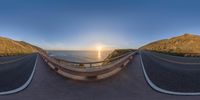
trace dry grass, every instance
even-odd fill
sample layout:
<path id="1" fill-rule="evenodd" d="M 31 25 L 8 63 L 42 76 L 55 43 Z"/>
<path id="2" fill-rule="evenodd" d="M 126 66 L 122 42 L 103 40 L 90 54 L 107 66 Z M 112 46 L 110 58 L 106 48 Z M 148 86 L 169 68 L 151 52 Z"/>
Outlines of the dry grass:
<path id="1" fill-rule="evenodd" d="M 196 35 L 188 34 L 183 34 L 185 35 L 175 37 L 168 39 L 160 40 L 146 45 L 139 49 L 141 49 L 153 51 L 167 53 L 178 55 L 187 56 L 200 56 L 200 36 Z"/>
<path id="2" fill-rule="evenodd" d="M 111 54 L 110 53 L 106 59 L 109 59 L 114 58 L 129 52 L 134 50 L 132 49 L 118 49 L 114 50 Z"/>
<path id="3" fill-rule="evenodd" d="M 7 38 L 1 37 L 0 38 L 0 56 L 10 56 L 17 55 L 28 54 L 37 52 L 38 50 L 37 48 L 25 42 L 21 41 L 15 41 Z"/>
<path id="4" fill-rule="evenodd" d="M 107 61 L 103 63 L 104 64 L 102 65 L 107 64 L 111 62 L 110 59 L 120 56 L 131 51 L 137 51 L 134 49 L 117 49 L 115 50 L 104 59 L 107 60 Z"/>

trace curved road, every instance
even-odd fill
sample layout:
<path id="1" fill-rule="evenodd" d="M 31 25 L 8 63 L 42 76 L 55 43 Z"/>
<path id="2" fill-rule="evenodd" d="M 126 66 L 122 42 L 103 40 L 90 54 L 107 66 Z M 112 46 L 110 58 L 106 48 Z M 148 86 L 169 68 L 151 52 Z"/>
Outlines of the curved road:
<path id="1" fill-rule="evenodd" d="M 146 79 L 152 82 L 149 82 L 152 87 L 159 91 L 172 94 L 185 95 L 200 95 L 200 59 L 198 58 L 197 58 L 178 57 L 166 55 L 158 53 L 147 52 L 143 52 L 142 55 L 144 67 L 145 70 L 147 75 Z"/>
<path id="2" fill-rule="evenodd" d="M 1 96 L 0 97 L 1 100 L 134 100 L 132 99 L 139 100 L 160 100 L 158 99 L 165 100 L 199 100 L 200 96 L 181 96 L 171 95 L 160 93 L 156 91 L 149 86 L 145 80 L 140 60 L 140 56 L 138 54 L 134 56 L 132 61 L 130 62 L 126 68 L 116 75 L 108 79 L 95 82 L 85 82 L 75 81 L 68 79 L 66 79 L 58 75 L 48 67 L 48 65 L 43 61 L 41 57 L 38 57 L 38 61 L 36 67 L 36 71 L 32 81 L 30 85 L 24 90 L 20 92 L 14 94 Z"/>
<path id="3" fill-rule="evenodd" d="M 0 62 L 8 61 L 13 60 L 14 60 L 25 57 L 27 55 L 23 55 L 19 56 L 14 56 L 4 57 L 0 57 Z"/>
<path id="4" fill-rule="evenodd" d="M 30 55 L 14 57 L 8 57 L 8 59 L 2 58 L 1 57 L 0 66 L 0 94 L 8 94 L 17 92 L 22 90 L 26 87 L 27 87 L 30 82 L 32 78 L 32 76 L 34 72 L 35 65 L 37 56 L 36 54 L 32 54 Z"/>

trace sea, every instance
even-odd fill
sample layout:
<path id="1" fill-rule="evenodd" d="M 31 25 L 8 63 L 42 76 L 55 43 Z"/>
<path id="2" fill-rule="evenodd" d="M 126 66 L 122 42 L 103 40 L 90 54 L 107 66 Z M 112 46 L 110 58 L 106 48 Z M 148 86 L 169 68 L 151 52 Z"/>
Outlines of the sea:
<path id="1" fill-rule="evenodd" d="M 48 50 L 47 52 L 49 56 L 65 60 L 69 61 L 82 62 L 92 62 L 101 61 L 105 59 L 112 51 L 99 51 L 101 52 L 95 51 L 87 51 L 73 50 L 59 51 L 61 50 L 55 51 L 57 50 Z"/>

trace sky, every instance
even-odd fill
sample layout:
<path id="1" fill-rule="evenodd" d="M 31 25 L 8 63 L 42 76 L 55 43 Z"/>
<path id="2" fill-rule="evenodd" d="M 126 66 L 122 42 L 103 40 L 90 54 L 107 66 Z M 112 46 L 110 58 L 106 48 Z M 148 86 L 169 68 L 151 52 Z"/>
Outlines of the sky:
<path id="1" fill-rule="evenodd" d="M 168 38 L 186 33 L 200 34 L 200 0 L 0 0 L 0 36 L 7 37 L 16 40 L 25 41 L 48 50 L 82 50 L 89 49 L 93 48 L 98 45 L 101 45 L 105 48 L 138 48 L 148 43 L 158 40 Z"/>

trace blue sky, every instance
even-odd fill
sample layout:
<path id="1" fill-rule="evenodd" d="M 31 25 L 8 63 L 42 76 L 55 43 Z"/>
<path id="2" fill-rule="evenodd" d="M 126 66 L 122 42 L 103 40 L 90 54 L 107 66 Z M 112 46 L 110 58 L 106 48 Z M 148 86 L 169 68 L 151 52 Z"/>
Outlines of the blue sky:
<path id="1" fill-rule="evenodd" d="M 98 44 L 102 44 L 109 48 L 137 48 L 147 43 L 157 40 L 171 37 L 184 34 L 185 33 L 189 33 L 200 34 L 200 27 L 200 1 L 196 0 L 0 0 L 0 36 L 2 36 L 18 40 L 23 40 L 46 49 L 86 49 L 91 48 Z"/>

